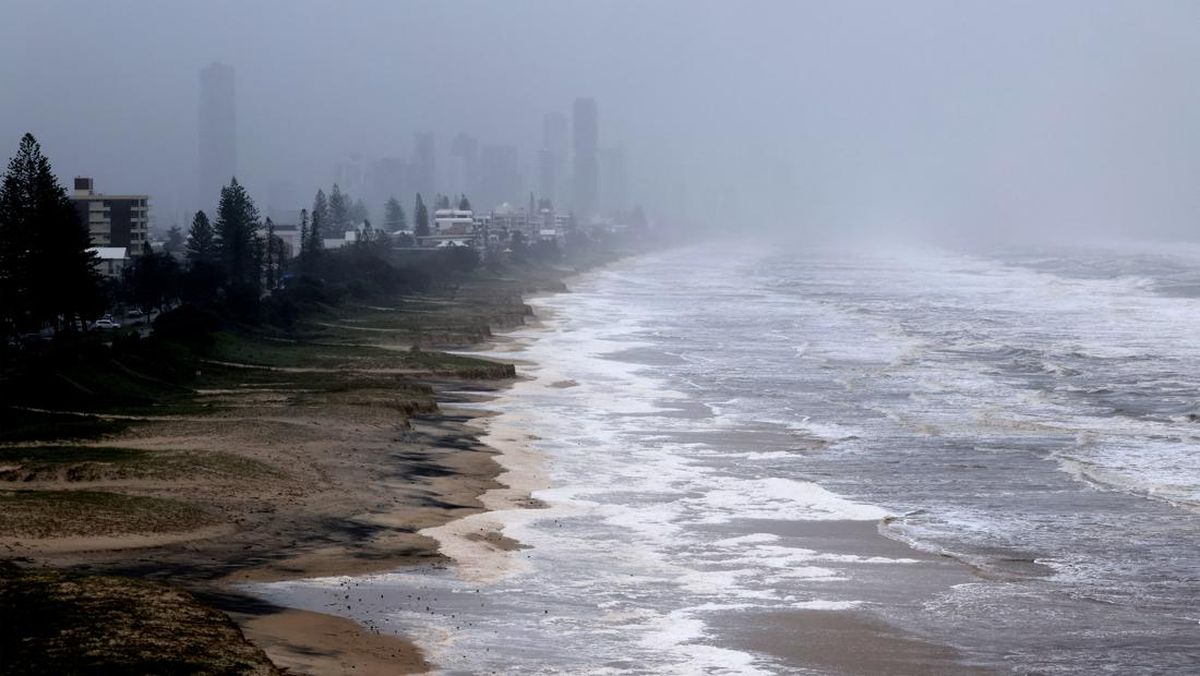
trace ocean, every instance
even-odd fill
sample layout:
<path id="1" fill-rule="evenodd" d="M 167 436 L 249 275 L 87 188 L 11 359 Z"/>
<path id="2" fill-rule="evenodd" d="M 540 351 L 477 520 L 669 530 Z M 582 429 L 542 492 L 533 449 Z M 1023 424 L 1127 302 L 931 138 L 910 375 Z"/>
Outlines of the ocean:
<path id="1" fill-rule="evenodd" d="M 911 660 L 894 672 L 1195 673 L 1200 656 L 1200 246 L 1155 244 L 956 250 L 928 247 L 747 246 L 710 244 L 634 257 L 571 281 L 571 292 L 533 300 L 542 323 L 516 332 L 492 357 L 518 360 L 522 382 L 487 404 L 485 442 L 524 450 L 510 471 L 536 474 L 538 509 L 502 509 L 478 519 L 525 547 L 449 569 L 274 584 L 256 589 L 271 600 L 333 613 L 344 589 L 356 589 L 353 618 L 415 638 L 446 673 L 809 673 L 878 671 L 891 654 Z"/>

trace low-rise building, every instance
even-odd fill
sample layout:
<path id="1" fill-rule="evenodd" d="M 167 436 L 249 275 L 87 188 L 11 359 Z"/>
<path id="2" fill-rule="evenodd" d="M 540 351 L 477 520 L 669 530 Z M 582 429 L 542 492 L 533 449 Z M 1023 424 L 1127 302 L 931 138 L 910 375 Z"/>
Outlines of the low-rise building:
<path id="1" fill-rule="evenodd" d="M 87 225 L 92 245 L 99 248 L 122 248 L 130 256 L 141 255 L 144 243 L 148 240 L 149 226 L 149 195 L 113 195 L 94 193 L 91 177 L 75 177 L 74 190 L 70 197 L 82 222 Z"/>
<path id="2" fill-rule="evenodd" d="M 99 261 L 96 269 L 107 278 L 121 278 L 126 266 L 130 261 L 127 249 L 122 247 L 93 247 L 88 250 L 95 253 Z"/>

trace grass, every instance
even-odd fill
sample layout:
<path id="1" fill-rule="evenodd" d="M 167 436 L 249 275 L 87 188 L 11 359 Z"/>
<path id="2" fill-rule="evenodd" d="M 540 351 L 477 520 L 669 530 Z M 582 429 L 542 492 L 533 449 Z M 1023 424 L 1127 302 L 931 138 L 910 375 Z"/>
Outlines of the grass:
<path id="1" fill-rule="evenodd" d="M 121 676 L 148 674 L 214 675 L 219 674 L 254 674 L 271 675 L 279 673 L 260 649 L 250 644 L 227 616 L 196 601 L 190 594 L 160 584 L 118 577 L 74 575 L 43 570 L 21 570 L 11 565 L 0 564 L 0 625 L 6 629 L 0 632 L 0 671 L 6 674 L 103 674 Z"/>
<path id="2" fill-rule="evenodd" d="M 95 491 L 78 491 L 74 490 L 52 491 L 34 490 L 30 491 L 0 491 L 0 535 L 11 537 L 30 537 L 97 536 L 133 533 L 158 533 L 186 531 L 218 522 L 212 515 L 193 505 L 178 500 Z"/>
<path id="3" fill-rule="evenodd" d="M 39 441 L 86 439 L 97 439 L 118 433 L 125 429 L 128 425 L 126 421 L 104 419 L 95 417 L 56 413 L 47 413 L 0 406 L 0 442 L 5 443 Z"/>
<path id="4" fill-rule="evenodd" d="M 156 451 L 115 447 L 69 446 L 0 446 L 0 481 L 19 482 L 48 481 L 65 481 L 69 482 L 141 479 L 184 479 L 200 475 L 232 479 L 256 476 L 280 476 L 279 472 L 260 462 L 227 453 L 164 450 Z"/>

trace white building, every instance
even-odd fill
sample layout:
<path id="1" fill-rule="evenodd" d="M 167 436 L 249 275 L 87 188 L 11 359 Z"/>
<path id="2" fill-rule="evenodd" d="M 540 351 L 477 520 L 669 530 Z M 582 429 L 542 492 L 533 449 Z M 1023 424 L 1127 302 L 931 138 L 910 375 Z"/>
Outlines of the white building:
<path id="1" fill-rule="evenodd" d="M 107 278 L 121 278 L 125 267 L 130 261 L 126 247 L 93 247 L 88 250 L 95 253 L 99 259 L 97 270 Z"/>

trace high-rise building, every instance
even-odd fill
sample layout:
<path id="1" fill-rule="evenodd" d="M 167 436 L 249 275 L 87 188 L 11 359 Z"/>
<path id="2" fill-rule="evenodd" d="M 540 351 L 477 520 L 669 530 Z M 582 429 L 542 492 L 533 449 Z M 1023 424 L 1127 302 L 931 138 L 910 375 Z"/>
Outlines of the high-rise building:
<path id="1" fill-rule="evenodd" d="M 422 132 L 416 134 L 414 138 L 414 150 L 411 165 L 411 186 L 414 191 L 422 194 L 427 203 L 431 203 L 436 187 L 436 174 L 434 134 L 430 132 Z"/>
<path id="2" fill-rule="evenodd" d="M 233 66 L 214 62 L 200 71 L 200 91 L 198 113 L 198 184 L 196 202 L 199 208 L 212 211 L 218 202 L 221 188 L 229 184 L 236 173 L 236 134 L 235 79 Z"/>
<path id="3" fill-rule="evenodd" d="M 543 148 L 538 154 L 538 190 L 541 197 L 554 203 L 557 197 L 558 179 L 558 169 L 555 155 L 551 150 Z"/>
<path id="4" fill-rule="evenodd" d="M 598 113 L 595 98 L 579 98 L 574 101 L 573 114 L 573 144 L 574 148 L 573 171 L 573 192 L 572 209 L 578 223 L 587 225 L 595 211 L 598 179 L 598 160 L 597 156 L 598 132 Z"/>
<path id="5" fill-rule="evenodd" d="M 480 182 L 478 202 L 473 200 L 476 211 L 487 212 L 505 202 L 512 202 L 520 197 L 520 181 L 519 177 L 517 147 L 510 145 L 487 145 L 482 148 L 480 159 Z"/>
<path id="6" fill-rule="evenodd" d="M 603 148 L 599 153 L 599 207 L 610 215 L 628 209 L 628 185 L 625 153 L 623 147 Z"/>
<path id="7" fill-rule="evenodd" d="M 539 186 L 541 196 L 556 203 L 566 201 L 567 195 L 559 194 L 566 181 L 569 152 L 569 131 L 566 116 L 558 112 L 553 112 L 545 115 L 543 119 L 542 136 L 542 150 L 550 154 L 545 160 L 539 155 L 539 174 L 542 179 Z"/>
<path id="8" fill-rule="evenodd" d="M 453 195 L 466 194 L 470 199 L 478 189 L 478 175 L 479 147 L 477 138 L 460 132 L 453 139 L 450 149 L 450 163 L 448 175 L 448 190 Z"/>
<path id="9" fill-rule="evenodd" d="M 144 243 L 148 240 L 149 209 L 147 195 L 116 195 L 98 194 L 93 191 L 93 180 L 89 177 L 75 177 L 74 190 L 70 198 L 81 221 L 87 225 L 92 247 L 121 248 L 133 256 L 141 255 Z"/>
<path id="10" fill-rule="evenodd" d="M 413 197 L 408 181 L 409 167 L 407 162 L 401 158 L 393 157 L 384 157 L 375 162 L 370 173 L 370 191 L 368 195 L 369 205 L 373 208 L 378 208 L 390 198 L 395 197 L 404 204 L 408 204 Z"/>

